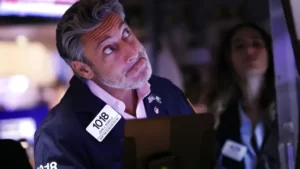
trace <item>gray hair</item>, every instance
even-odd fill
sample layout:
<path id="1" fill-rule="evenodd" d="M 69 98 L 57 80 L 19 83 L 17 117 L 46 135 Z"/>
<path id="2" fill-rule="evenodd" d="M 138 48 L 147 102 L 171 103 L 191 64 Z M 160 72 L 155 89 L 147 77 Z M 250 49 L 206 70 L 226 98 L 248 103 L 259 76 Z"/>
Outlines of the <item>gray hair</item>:
<path id="1" fill-rule="evenodd" d="M 125 18 L 124 10 L 121 4 L 116 0 L 81 0 L 77 2 L 68 9 L 63 16 L 57 27 L 56 34 L 56 45 L 59 53 L 64 60 L 70 65 L 70 61 L 81 61 L 85 63 L 90 64 L 86 58 L 84 57 L 84 53 L 83 46 L 81 42 L 81 37 L 85 34 L 95 29 L 105 18 L 109 14 L 113 12 L 117 14 L 123 19 Z M 73 73 L 78 76 L 76 72 Z"/>

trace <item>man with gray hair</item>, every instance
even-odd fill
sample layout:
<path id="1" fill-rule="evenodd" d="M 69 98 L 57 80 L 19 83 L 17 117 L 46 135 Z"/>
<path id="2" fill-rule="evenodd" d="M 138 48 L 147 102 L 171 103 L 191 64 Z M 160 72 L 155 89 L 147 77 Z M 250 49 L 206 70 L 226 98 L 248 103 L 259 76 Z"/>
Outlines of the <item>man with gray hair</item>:
<path id="1" fill-rule="evenodd" d="M 124 135 L 124 124 L 125 120 L 189 114 L 195 113 L 181 90 L 168 80 L 152 75 L 151 66 L 144 48 L 132 32 L 124 20 L 123 6 L 116 0 L 81 0 L 73 5 L 66 11 L 58 25 L 56 34 L 57 48 L 61 56 L 71 67 L 75 75 L 70 82 L 70 86 L 58 105 L 49 112 L 44 121 L 35 134 L 35 166 L 39 169 L 88 169 L 92 168 L 103 169 L 117 169 L 122 168 L 122 139 Z"/>

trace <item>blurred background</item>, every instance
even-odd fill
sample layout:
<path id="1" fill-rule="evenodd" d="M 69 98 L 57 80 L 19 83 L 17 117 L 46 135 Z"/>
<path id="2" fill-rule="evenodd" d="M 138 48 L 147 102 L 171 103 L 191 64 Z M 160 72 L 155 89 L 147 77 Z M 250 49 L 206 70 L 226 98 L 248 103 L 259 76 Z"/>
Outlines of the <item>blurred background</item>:
<path id="1" fill-rule="evenodd" d="M 67 89 L 69 81 L 73 74 L 71 70 L 60 57 L 56 50 L 55 33 L 56 25 L 62 14 L 77 0 L 0 0 L 0 138 L 22 139 L 22 145 L 27 151 L 31 159 L 33 154 L 32 150 L 34 133 L 48 111 L 58 102 Z M 219 41 L 227 30 L 237 23 L 244 21 L 252 21 L 269 30 L 270 25 L 268 0 L 148 0 L 122 0 L 127 16 L 127 21 L 136 35 L 145 46 L 153 67 L 154 74 L 167 78 L 183 90 L 196 109 L 201 112 L 205 107 L 199 98 L 204 95 L 210 78 L 210 73 L 214 66 L 214 61 Z"/>

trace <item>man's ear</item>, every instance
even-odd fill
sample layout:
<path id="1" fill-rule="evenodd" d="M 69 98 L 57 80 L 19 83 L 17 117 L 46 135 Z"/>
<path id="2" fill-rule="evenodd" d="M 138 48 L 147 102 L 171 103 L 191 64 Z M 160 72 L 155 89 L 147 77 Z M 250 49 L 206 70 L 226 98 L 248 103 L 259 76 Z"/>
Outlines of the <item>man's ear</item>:
<path id="1" fill-rule="evenodd" d="M 71 66 L 74 71 L 80 76 L 86 79 L 92 79 L 94 76 L 95 75 L 93 69 L 87 64 L 80 61 L 71 61 Z"/>

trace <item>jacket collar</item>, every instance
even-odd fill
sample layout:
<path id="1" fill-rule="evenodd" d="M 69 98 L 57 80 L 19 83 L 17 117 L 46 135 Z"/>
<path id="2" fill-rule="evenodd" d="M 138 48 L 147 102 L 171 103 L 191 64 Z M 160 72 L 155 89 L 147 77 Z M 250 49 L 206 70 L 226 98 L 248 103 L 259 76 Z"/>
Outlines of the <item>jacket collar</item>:
<path id="1" fill-rule="evenodd" d="M 95 117 L 106 104 L 105 102 L 97 97 L 93 94 L 85 83 L 85 82 L 79 79 L 78 77 L 74 76 L 70 81 L 70 86 L 67 92 L 66 93 L 65 98 L 64 100 L 71 104 L 74 110 L 79 113 L 91 113 Z M 161 96 L 157 95 L 157 91 L 156 90 L 155 85 L 152 85 L 154 82 L 152 76 L 149 81 L 151 85 L 151 90 L 150 94 L 143 99 L 145 100 L 143 100 L 147 116 L 148 117 L 152 117 L 165 116 L 166 114 L 165 108 L 163 103 L 163 99 Z M 156 96 L 157 99 L 151 102 L 149 97 L 153 97 L 151 96 Z M 161 103 L 157 100 L 160 99 Z"/>

